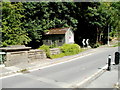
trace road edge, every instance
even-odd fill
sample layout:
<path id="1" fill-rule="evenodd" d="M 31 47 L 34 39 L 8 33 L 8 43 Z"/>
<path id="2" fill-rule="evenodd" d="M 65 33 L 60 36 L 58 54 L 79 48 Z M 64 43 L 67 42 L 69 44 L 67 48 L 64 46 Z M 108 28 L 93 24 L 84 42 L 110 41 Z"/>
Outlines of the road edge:
<path id="1" fill-rule="evenodd" d="M 70 86 L 70 88 L 84 88 L 93 81 L 97 79 L 99 77 L 108 70 L 105 69 L 107 69 L 107 65 L 105 65 L 105 66 L 95 73 L 81 82 L 80 80 L 77 84 L 75 84 Z M 80 83 L 79 84 L 79 82 L 80 82 Z"/>

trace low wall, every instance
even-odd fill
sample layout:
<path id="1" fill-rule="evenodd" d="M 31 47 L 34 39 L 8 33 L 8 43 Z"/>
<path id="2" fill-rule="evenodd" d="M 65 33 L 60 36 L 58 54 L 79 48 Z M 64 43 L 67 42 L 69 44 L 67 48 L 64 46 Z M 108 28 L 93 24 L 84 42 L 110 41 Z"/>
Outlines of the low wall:
<path id="1" fill-rule="evenodd" d="M 6 59 L 5 63 L 4 61 L 5 66 L 10 66 L 18 64 L 22 62 L 23 63 L 27 63 L 28 60 L 27 55 L 28 57 L 27 51 L 19 51 L 15 52 L 7 52 L 5 57 Z"/>
<path id="2" fill-rule="evenodd" d="M 62 51 L 58 48 L 52 48 L 51 50 L 50 48 L 50 53 L 51 55 L 60 54 L 61 52 Z"/>
<path id="3" fill-rule="evenodd" d="M 37 60 L 46 59 L 46 54 L 43 50 L 35 49 L 36 50 L 32 50 L 28 51 L 28 60 L 29 58 L 28 62 L 36 61 Z"/>
<path id="4" fill-rule="evenodd" d="M 4 62 L 5 66 L 11 66 L 22 63 L 27 63 L 25 64 L 32 62 L 42 60 L 47 58 L 46 55 L 46 54 L 43 50 L 35 49 L 29 49 L 31 50 L 24 51 L 22 50 L 18 51 L 6 52 L 5 59 L 6 57 L 6 61 Z M 53 55 L 61 53 L 60 49 L 58 48 L 52 48 L 54 49 L 50 49 L 51 56 L 52 55 Z"/>
<path id="5" fill-rule="evenodd" d="M 4 61 L 5 66 L 11 66 L 22 63 L 26 63 L 27 65 L 27 63 L 39 60 L 46 59 L 46 54 L 43 50 L 39 50 L 35 49 L 37 50 L 22 51 L 11 52 L 7 52 L 5 56 L 6 60 L 5 63 Z"/>

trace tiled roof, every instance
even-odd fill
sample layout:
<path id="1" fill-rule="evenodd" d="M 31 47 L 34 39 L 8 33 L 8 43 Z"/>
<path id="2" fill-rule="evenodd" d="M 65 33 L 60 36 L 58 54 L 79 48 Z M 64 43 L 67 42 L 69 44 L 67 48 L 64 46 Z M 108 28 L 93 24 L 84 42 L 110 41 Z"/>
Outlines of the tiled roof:
<path id="1" fill-rule="evenodd" d="M 47 33 L 46 31 L 45 35 L 58 34 L 65 34 L 66 32 L 69 28 L 56 28 L 54 29 L 50 29 Z"/>

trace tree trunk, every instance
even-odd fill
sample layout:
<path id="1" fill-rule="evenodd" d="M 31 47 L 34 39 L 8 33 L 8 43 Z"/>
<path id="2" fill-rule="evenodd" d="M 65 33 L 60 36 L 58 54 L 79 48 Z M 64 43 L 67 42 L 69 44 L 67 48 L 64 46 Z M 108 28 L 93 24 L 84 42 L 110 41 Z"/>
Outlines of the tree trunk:
<path id="1" fill-rule="evenodd" d="M 99 41 L 99 34 L 100 36 L 98 27 L 96 28 L 97 30 L 97 36 L 96 43 L 100 42 Z"/>

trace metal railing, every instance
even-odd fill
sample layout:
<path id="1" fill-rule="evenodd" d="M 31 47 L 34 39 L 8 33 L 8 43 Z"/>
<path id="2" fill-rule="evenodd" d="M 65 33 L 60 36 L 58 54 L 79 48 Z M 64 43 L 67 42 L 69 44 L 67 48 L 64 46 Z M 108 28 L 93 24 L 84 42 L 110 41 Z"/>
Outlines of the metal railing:
<path id="1" fill-rule="evenodd" d="M 6 53 L 4 52 L 0 52 L 0 64 L 4 64 L 5 60 L 6 60 L 5 57 Z"/>

